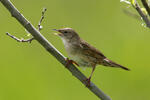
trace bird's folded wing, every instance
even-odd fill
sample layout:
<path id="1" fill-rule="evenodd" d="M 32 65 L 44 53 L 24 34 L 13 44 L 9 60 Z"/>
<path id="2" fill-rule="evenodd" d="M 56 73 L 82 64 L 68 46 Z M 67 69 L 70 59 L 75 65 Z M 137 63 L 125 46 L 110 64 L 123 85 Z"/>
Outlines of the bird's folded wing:
<path id="1" fill-rule="evenodd" d="M 90 45 L 85 41 L 82 40 L 80 44 L 80 45 L 82 49 L 82 53 L 88 56 L 98 59 L 102 59 L 106 58 L 101 52 L 94 47 Z"/>

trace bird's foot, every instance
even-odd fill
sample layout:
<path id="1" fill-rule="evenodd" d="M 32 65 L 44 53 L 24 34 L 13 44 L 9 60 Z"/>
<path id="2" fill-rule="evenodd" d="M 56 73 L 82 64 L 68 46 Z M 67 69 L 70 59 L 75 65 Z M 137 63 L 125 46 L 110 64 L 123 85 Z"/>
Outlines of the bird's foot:
<path id="1" fill-rule="evenodd" d="M 91 77 L 90 77 L 85 80 L 86 82 L 86 87 L 90 87 Z"/>
<path id="2" fill-rule="evenodd" d="M 67 69 L 70 64 L 74 64 L 78 66 L 79 66 L 75 61 L 71 60 L 69 60 L 69 58 L 64 59 L 66 60 L 66 64 L 65 67 L 66 65 Z"/>

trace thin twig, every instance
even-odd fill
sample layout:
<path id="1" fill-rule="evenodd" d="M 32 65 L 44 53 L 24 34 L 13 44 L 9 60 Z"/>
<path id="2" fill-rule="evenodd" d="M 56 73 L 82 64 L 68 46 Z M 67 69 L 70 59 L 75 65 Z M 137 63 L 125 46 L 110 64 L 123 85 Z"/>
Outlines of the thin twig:
<path id="1" fill-rule="evenodd" d="M 42 15 L 38 25 L 38 30 L 40 31 L 42 28 L 41 24 L 44 18 L 44 15 L 47 9 L 45 8 L 43 8 Z"/>
<path id="2" fill-rule="evenodd" d="M 33 39 L 34 41 L 34 37 L 27 39 L 26 40 L 22 38 L 20 39 L 16 37 L 15 36 L 10 34 L 11 33 L 6 32 L 6 35 L 10 36 L 12 38 L 18 42 L 27 42 L 31 43 L 32 41 Z M 42 15 L 39 22 L 38 27 L 39 32 L 42 28 L 41 24 L 44 18 L 44 15 L 47 9 L 45 8 L 43 8 Z M 29 34 L 30 34 L 30 33 L 29 32 Z"/>
<path id="3" fill-rule="evenodd" d="M 1 0 L 1 2 L 9 11 L 12 15 L 14 17 L 21 23 L 19 24 L 22 24 L 27 31 L 31 33 L 31 34 L 35 39 L 36 40 L 51 54 L 62 64 L 65 66 L 66 64 L 65 57 L 50 43 L 36 28 L 22 15 L 10 1 L 11 0 Z M 90 91 L 94 93 L 98 98 L 99 96 L 99 99 L 104 100 L 110 100 L 112 99 L 108 96 L 93 83 L 91 81 L 90 85 L 91 83 L 90 87 L 87 87 Z M 88 83 L 85 80 L 88 78 L 83 74 L 72 64 L 70 64 L 67 69 L 78 79 L 85 85 Z"/>
<path id="4" fill-rule="evenodd" d="M 141 1 L 143 5 L 147 11 L 150 17 L 150 7 L 149 7 L 147 2 L 145 1 L 147 0 L 141 0 Z"/>
<path id="5" fill-rule="evenodd" d="M 35 38 L 26 39 L 26 40 L 22 38 L 23 39 L 20 39 L 12 35 L 7 32 L 6 31 L 6 35 L 10 36 L 12 38 L 18 42 L 27 42 L 31 43 L 31 41 Z"/>
<path id="6" fill-rule="evenodd" d="M 148 16 L 143 13 L 137 1 L 135 0 L 135 5 L 132 6 L 137 10 L 137 11 L 142 18 L 148 28 L 150 28 L 150 19 L 149 21 Z"/>

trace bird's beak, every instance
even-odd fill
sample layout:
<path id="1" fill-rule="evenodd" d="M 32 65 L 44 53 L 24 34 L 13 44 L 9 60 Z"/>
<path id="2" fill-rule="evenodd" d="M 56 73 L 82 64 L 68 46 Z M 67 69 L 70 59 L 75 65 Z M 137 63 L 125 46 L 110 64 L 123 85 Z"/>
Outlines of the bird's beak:
<path id="1" fill-rule="evenodd" d="M 60 33 L 54 33 L 54 35 L 61 36 L 63 34 L 58 30 L 60 29 L 51 29 Z"/>

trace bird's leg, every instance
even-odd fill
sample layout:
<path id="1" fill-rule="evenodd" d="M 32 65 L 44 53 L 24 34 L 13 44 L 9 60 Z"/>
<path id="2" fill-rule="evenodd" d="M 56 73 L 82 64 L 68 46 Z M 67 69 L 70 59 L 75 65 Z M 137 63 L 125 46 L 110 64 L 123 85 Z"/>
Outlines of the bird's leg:
<path id="1" fill-rule="evenodd" d="M 69 58 L 64 59 L 66 60 L 66 64 L 65 67 L 66 65 L 67 69 L 70 64 L 74 64 L 78 66 L 79 66 L 75 61 L 71 60 L 69 60 Z"/>
<path id="2" fill-rule="evenodd" d="M 93 66 L 92 69 L 92 71 L 89 77 L 89 78 L 86 79 L 87 82 L 86 86 L 89 87 L 90 87 L 90 84 L 91 78 L 95 69 L 95 66 Z"/>

